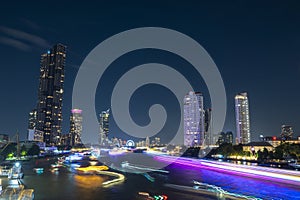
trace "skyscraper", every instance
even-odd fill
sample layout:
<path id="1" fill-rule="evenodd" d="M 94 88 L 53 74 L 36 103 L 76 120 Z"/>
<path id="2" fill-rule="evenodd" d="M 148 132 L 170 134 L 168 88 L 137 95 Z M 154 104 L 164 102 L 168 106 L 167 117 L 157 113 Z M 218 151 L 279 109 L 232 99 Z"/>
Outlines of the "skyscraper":
<path id="1" fill-rule="evenodd" d="M 204 140 L 204 116 L 203 101 L 203 97 L 201 93 L 200 92 L 196 92 L 190 91 L 184 98 L 184 145 L 187 146 L 198 146 L 203 144 Z"/>
<path id="2" fill-rule="evenodd" d="M 63 96 L 64 76 L 66 53 L 66 46 L 60 44 L 56 44 L 49 50 L 45 53 L 41 55 L 40 72 L 40 79 L 38 92 L 37 113 L 37 130 L 43 131 L 44 137 L 44 142 L 49 145 L 55 145 L 60 143 L 60 138 L 62 130 L 62 104 Z"/>
<path id="3" fill-rule="evenodd" d="M 250 142 L 251 142 L 250 128 L 249 113 L 249 106 L 247 94 L 245 91 L 244 93 L 240 93 L 235 96 L 235 107 L 236 119 L 236 123 L 237 139 L 236 141 L 239 145 L 239 143 L 246 144 Z"/>
<path id="4" fill-rule="evenodd" d="M 109 109 L 106 111 L 102 111 L 100 115 L 100 121 L 99 119 L 100 128 L 99 143 L 104 146 L 108 144 L 109 125 L 109 117 L 110 113 L 109 115 L 110 110 Z"/>
<path id="5" fill-rule="evenodd" d="M 82 144 L 81 138 L 82 130 L 82 110 L 78 109 L 73 109 L 71 110 L 70 123 L 70 137 L 71 139 L 70 144 L 71 146 L 75 146 L 81 144 Z"/>

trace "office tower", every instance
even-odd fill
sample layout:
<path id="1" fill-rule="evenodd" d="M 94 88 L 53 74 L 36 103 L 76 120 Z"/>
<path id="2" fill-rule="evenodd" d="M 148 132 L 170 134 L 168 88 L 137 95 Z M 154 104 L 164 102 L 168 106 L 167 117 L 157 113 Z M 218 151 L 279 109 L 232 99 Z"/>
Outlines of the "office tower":
<path id="1" fill-rule="evenodd" d="M 239 144 L 239 143 L 246 144 L 250 142 L 251 142 L 250 130 L 249 113 L 249 106 L 247 94 L 245 91 L 244 93 L 240 93 L 235 96 L 235 104 L 236 122 L 236 126 L 237 138 L 236 142 Z"/>
<path id="2" fill-rule="evenodd" d="M 293 130 L 292 126 L 286 125 L 282 125 L 281 130 L 281 135 L 280 135 L 282 140 L 287 140 L 292 139 L 293 135 Z"/>
<path id="3" fill-rule="evenodd" d="M 75 146 L 83 143 L 81 142 L 82 126 L 82 110 L 78 109 L 73 109 L 71 110 L 70 123 L 70 137 L 71 139 L 70 144 L 71 146 Z"/>
<path id="4" fill-rule="evenodd" d="M 184 98 L 184 145 L 186 146 L 190 146 L 190 147 L 203 145 L 204 139 L 204 118 L 203 101 L 203 97 L 201 93 L 200 92 L 196 92 L 190 91 Z"/>
<path id="5" fill-rule="evenodd" d="M 43 131 L 44 137 L 44 142 L 48 145 L 57 145 L 60 143 L 60 139 L 62 128 L 62 106 L 63 96 L 64 76 L 66 53 L 66 46 L 59 44 L 57 44 L 45 53 L 41 55 L 40 72 L 40 79 L 38 92 L 37 115 L 37 125 L 36 130 Z"/>
<path id="6" fill-rule="evenodd" d="M 110 113 L 109 115 L 110 110 L 109 109 L 106 111 L 102 111 L 100 115 L 100 121 L 99 119 L 100 129 L 100 134 L 99 141 L 100 145 L 103 145 L 104 146 L 108 144 L 109 125 L 109 117 Z"/>

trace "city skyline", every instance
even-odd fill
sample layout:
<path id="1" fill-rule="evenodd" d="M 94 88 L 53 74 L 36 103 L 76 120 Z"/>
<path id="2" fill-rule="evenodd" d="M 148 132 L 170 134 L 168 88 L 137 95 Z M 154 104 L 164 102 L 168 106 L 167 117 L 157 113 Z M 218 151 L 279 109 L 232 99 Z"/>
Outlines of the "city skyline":
<path id="1" fill-rule="evenodd" d="M 71 108 L 71 97 L 73 82 L 79 66 L 88 52 L 100 42 L 112 35 L 130 28 L 146 26 L 158 26 L 171 28 L 191 36 L 205 47 L 216 63 L 222 75 L 227 92 L 228 110 L 224 131 L 229 130 L 235 132 L 234 95 L 241 91 L 247 91 L 251 97 L 250 116 L 253 139 L 258 138 L 260 134 L 280 136 L 281 124 L 287 124 L 293 126 L 295 136 L 299 135 L 299 94 L 295 92 L 299 87 L 300 68 L 298 62 L 299 31 L 298 25 L 300 17 L 297 11 L 299 4 L 295 3 L 288 3 L 284 5 L 277 3 L 271 5 L 250 3 L 242 3 L 235 5 L 228 3 L 222 3 L 210 10 L 216 14 L 210 19 L 206 8 L 212 8 L 212 4 L 207 3 L 203 5 L 195 4 L 194 8 L 179 3 L 172 5 L 162 2 L 156 16 L 151 15 L 156 6 L 151 4 L 147 7 L 138 4 L 122 5 L 126 8 L 116 7 L 118 12 L 109 12 L 104 9 L 109 4 L 98 4 L 104 13 L 100 15 L 88 15 L 82 18 L 69 11 L 69 15 L 65 19 L 65 24 L 58 20 L 64 17 L 61 13 L 53 17 L 57 20 L 51 20 L 46 17 L 51 15 L 46 13 L 41 19 L 38 10 L 44 10 L 45 5 L 38 3 L 33 5 L 36 9 L 29 14 L 21 10 L 28 5 L 21 2 L 17 6 L 20 12 L 16 13 L 15 6 L 8 3 L 3 6 L 1 18 L 6 19 L 5 23 L 0 24 L 0 52 L 2 52 L 2 66 L 7 66 L 1 76 L 2 83 L 1 89 L 6 96 L 2 100 L 3 104 L 1 108 L 5 114 L 1 116 L 0 132 L 13 136 L 18 129 L 22 137 L 26 137 L 28 121 L 28 113 L 35 107 L 39 62 L 39 55 L 46 52 L 54 43 L 61 42 L 67 45 L 69 49 L 67 63 L 63 114 L 65 115 L 63 123 L 63 133 L 67 133 L 69 128 L 68 115 Z M 169 63 L 178 69 L 186 64 L 181 61 L 173 61 L 172 55 L 153 56 L 148 53 L 135 52 L 141 57 L 135 57 L 131 54 L 121 59 L 116 65 L 124 65 L 134 65 L 154 60 Z M 109 96 L 110 85 L 114 82 L 110 82 L 101 92 L 105 94 L 97 95 L 97 113 L 109 107 L 109 100 L 103 99 L 99 96 Z M 191 81 L 197 85 L 195 90 L 203 91 L 206 100 L 205 105 L 209 105 L 209 96 L 205 86 L 201 81 Z M 277 96 L 279 90 L 282 96 L 289 100 L 289 104 L 283 103 Z M 112 120 L 111 128 L 117 135 L 120 131 Z M 117 16 L 126 16 L 126 21 L 134 20 L 123 24 Z M 82 38 L 73 30 L 82 26 Z M 271 7 L 268 16 L 264 14 L 263 7 Z M 141 12 L 149 15 L 136 19 L 135 15 Z M 172 23 L 165 13 L 176 19 L 177 23 Z M 184 70 L 185 76 L 191 76 L 192 70 Z M 8 10 L 16 14 L 13 18 L 9 18 Z M 73 4 L 74 10 L 80 10 L 81 6 Z M 110 30 L 102 30 L 102 25 L 109 26 Z M 93 10 L 96 5 L 83 5 Z M 139 122 L 143 124 L 147 122 L 147 117 Z M 13 40 L 22 43 L 8 43 Z M 111 17 L 110 19 L 102 18 L 106 15 Z M 29 37 L 23 32 L 37 37 Z M 185 11 L 181 8 L 189 8 L 189 11 Z M 232 17 L 239 14 L 239 19 Z M 144 114 L 137 113 L 138 118 Z M 177 17 L 177 12 L 183 14 Z M 239 75 L 246 74 L 248 78 Z M 93 27 L 93 34 L 89 31 Z M 7 108 L 14 104 L 14 108 Z M 129 70 L 124 66 L 124 71 Z M 25 84 L 14 84 L 20 82 Z M 275 113 L 270 115 L 270 111 Z M 13 84 L 5 84 L 9 82 Z"/>

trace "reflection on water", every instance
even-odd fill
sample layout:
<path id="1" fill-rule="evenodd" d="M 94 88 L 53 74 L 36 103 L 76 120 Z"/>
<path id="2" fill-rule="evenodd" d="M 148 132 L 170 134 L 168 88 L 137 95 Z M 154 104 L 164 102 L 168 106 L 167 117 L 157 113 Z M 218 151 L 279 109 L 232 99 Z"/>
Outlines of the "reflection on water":
<path id="1" fill-rule="evenodd" d="M 278 184 L 267 181 L 242 177 L 232 174 L 227 174 L 205 169 L 195 168 L 174 164 L 170 165 L 165 169 L 171 172 L 168 174 L 157 174 L 149 173 L 149 175 L 155 179 L 153 182 L 143 175 L 125 173 L 126 180 L 120 184 L 105 188 L 102 186 L 103 182 L 113 179 L 111 177 L 99 175 L 79 175 L 72 173 L 69 169 L 62 167 L 56 172 L 52 172 L 48 169 L 56 160 L 39 160 L 38 165 L 32 164 L 24 165 L 25 171 L 25 175 L 23 181 L 26 186 L 35 190 L 35 199 L 49 200 L 56 199 L 75 199 L 120 200 L 135 200 L 139 191 L 144 191 L 153 194 L 165 194 L 169 196 L 169 199 L 191 200 L 192 199 L 208 199 L 199 195 L 195 197 L 188 196 L 189 193 L 173 190 L 164 186 L 165 183 L 175 184 L 188 186 L 192 186 L 194 180 L 218 186 L 225 190 L 236 193 L 252 196 L 260 197 L 264 199 L 299 199 L 300 195 L 300 187 Z M 138 165 L 145 165 L 149 163 L 153 166 L 160 165 L 150 157 L 146 158 L 140 154 L 127 157 L 121 156 L 110 158 L 116 162 L 121 164 L 125 159 L 131 163 L 138 160 Z M 33 170 L 34 167 L 44 167 L 44 173 L 40 174 L 36 174 Z M 6 178 L 1 183 L 5 185 Z"/>
<path id="2" fill-rule="evenodd" d="M 107 178 L 96 175 L 74 175 L 74 184 L 79 187 L 89 189 L 97 188 L 102 187 L 102 183 L 107 180 Z"/>

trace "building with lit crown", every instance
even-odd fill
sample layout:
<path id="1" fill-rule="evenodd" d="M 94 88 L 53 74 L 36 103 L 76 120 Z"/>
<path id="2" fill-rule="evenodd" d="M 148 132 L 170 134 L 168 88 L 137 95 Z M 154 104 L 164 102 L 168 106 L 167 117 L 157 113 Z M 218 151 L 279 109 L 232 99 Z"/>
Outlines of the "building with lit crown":
<path id="1" fill-rule="evenodd" d="M 239 143 L 246 144 L 250 142 L 251 142 L 250 128 L 249 109 L 248 97 L 246 92 L 242 93 L 240 93 L 235 96 L 235 106 L 236 126 L 236 131 L 237 135 L 236 142 L 238 145 Z"/>
<path id="2" fill-rule="evenodd" d="M 38 93 L 37 112 L 37 120 L 36 129 L 43 132 L 44 136 L 43 135 L 44 142 L 48 145 L 56 145 L 60 144 L 60 140 L 62 129 L 62 119 L 63 121 L 62 113 L 64 80 L 65 69 L 66 55 L 66 46 L 60 44 L 56 44 L 49 50 L 45 53 L 41 55 L 40 72 L 40 76 Z"/>
<path id="3" fill-rule="evenodd" d="M 203 98 L 202 94 L 203 93 L 190 91 L 184 98 L 184 145 L 190 147 L 203 145 L 204 139 L 204 115 L 203 102 Z"/>

